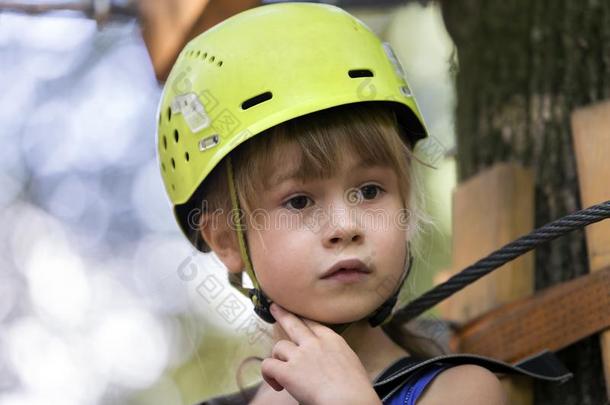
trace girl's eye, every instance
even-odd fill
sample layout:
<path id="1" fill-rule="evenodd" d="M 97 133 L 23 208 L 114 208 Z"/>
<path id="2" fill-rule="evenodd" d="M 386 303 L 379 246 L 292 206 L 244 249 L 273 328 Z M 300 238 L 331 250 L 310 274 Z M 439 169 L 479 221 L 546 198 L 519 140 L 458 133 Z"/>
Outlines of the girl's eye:
<path id="1" fill-rule="evenodd" d="M 307 202 L 309 199 L 309 197 L 302 195 L 298 196 L 296 196 L 291 198 L 284 203 L 284 206 L 290 209 L 297 210 L 301 210 L 307 207 Z"/>
<path id="2" fill-rule="evenodd" d="M 369 199 L 373 199 L 383 192 L 382 188 L 376 185 L 372 184 L 369 185 L 366 185 L 360 188 L 360 191 L 363 198 L 369 200 Z"/>

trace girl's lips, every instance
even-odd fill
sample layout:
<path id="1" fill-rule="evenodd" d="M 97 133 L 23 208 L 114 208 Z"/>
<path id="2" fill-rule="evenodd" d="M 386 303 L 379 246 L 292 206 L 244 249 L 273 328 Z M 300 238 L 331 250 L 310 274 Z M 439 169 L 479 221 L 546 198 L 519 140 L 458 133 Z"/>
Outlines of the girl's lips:
<path id="1" fill-rule="evenodd" d="M 362 280 L 367 277 L 369 273 L 351 269 L 347 269 L 341 270 L 335 272 L 330 275 L 323 278 L 325 280 L 332 280 L 340 282 L 348 283 L 357 282 Z"/>
<path id="2" fill-rule="evenodd" d="M 360 260 L 356 258 L 349 259 L 343 260 L 336 263 L 324 272 L 321 277 L 323 279 L 334 278 L 339 276 L 343 278 L 347 277 L 364 276 L 372 271 Z"/>

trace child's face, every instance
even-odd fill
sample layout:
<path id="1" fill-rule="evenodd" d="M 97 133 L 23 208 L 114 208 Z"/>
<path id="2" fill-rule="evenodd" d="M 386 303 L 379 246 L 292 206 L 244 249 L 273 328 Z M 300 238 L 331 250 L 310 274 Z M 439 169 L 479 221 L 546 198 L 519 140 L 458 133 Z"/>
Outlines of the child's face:
<path id="1" fill-rule="evenodd" d="M 406 228 L 407 216 L 399 192 L 397 175 L 390 167 L 357 167 L 361 162 L 355 155 L 345 153 L 339 172 L 330 178 L 302 183 L 293 179 L 285 180 L 262 193 L 253 213 L 248 219 L 248 243 L 254 270 L 263 289 L 270 298 L 288 310 L 304 317 L 326 323 L 349 322 L 366 316 L 390 296 L 402 274 L 406 252 Z M 367 265 L 371 272 L 349 282 L 321 277 L 324 273 L 339 261 L 357 258 Z M 281 163 L 271 178 L 284 175 L 295 169 L 301 155 L 296 146 L 283 149 Z"/>

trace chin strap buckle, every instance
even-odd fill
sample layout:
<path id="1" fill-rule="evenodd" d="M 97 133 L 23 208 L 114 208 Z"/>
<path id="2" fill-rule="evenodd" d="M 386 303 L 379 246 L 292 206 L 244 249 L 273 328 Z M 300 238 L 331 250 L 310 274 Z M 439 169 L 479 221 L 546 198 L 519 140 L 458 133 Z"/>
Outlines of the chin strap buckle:
<path id="1" fill-rule="evenodd" d="M 270 306 L 272 302 L 266 296 L 261 289 L 253 288 L 248 291 L 251 300 L 254 306 L 254 310 L 257 315 L 266 322 L 272 324 L 276 322 L 275 318 L 273 316 L 270 311 Z"/>

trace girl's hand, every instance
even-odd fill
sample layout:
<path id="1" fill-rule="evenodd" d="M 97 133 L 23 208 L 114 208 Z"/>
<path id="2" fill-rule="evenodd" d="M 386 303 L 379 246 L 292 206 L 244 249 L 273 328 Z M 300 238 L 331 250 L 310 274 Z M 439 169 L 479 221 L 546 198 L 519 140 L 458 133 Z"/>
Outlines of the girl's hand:
<path id="1" fill-rule="evenodd" d="M 302 319 L 275 304 L 271 304 L 271 311 L 276 320 L 291 340 L 280 340 L 274 345 L 271 357 L 262 361 L 262 374 L 264 379 L 274 390 L 279 391 L 285 388 L 299 403 L 307 405 L 332 404 L 382 404 L 375 392 L 364 368 L 359 359 L 342 337 L 329 328 L 311 320 Z"/>

